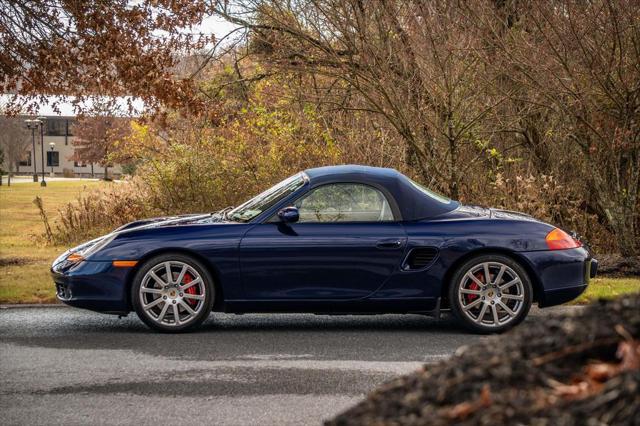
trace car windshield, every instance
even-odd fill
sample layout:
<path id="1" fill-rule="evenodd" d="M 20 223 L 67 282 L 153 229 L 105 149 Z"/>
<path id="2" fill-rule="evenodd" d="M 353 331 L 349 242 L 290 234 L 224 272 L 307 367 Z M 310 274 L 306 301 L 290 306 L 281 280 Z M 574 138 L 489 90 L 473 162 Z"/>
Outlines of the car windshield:
<path id="1" fill-rule="evenodd" d="M 433 191 L 410 179 L 408 179 L 409 181 L 412 185 L 423 193 L 431 198 L 444 204 L 449 204 L 452 200 L 446 197 Z"/>
<path id="2" fill-rule="evenodd" d="M 278 202 L 296 191 L 306 183 L 307 179 L 305 173 L 300 173 L 290 177 L 272 187 L 253 198 L 236 208 L 228 212 L 226 218 L 233 221 L 247 222 L 260 214 Z"/>

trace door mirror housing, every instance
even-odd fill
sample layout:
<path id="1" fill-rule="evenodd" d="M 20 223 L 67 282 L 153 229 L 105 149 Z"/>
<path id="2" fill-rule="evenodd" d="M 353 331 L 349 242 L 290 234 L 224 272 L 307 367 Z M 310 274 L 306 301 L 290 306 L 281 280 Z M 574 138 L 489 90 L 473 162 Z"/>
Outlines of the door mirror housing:
<path id="1" fill-rule="evenodd" d="M 282 208 L 277 214 L 281 222 L 288 223 L 296 223 L 299 219 L 299 211 L 297 207 L 293 206 Z"/>

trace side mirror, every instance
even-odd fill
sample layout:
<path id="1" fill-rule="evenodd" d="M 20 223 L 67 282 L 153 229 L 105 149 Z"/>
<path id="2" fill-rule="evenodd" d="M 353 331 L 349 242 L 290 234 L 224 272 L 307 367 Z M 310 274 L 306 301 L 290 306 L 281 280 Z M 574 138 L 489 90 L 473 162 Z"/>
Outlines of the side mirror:
<path id="1" fill-rule="evenodd" d="M 293 223 L 299 221 L 299 212 L 297 207 L 293 206 L 282 208 L 277 214 L 280 220 L 285 223 Z"/>

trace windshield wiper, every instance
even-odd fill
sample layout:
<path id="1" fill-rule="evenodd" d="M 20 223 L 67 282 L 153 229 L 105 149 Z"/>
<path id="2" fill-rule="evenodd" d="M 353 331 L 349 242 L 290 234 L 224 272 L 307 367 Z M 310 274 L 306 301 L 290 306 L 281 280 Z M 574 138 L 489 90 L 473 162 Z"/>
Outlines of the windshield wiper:
<path id="1" fill-rule="evenodd" d="M 213 218 L 217 221 L 222 221 L 227 220 L 229 219 L 228 214 L 235 207 L 231 206 L 229 206 L 225 208 L 216 212 L 211 213 L 212 218 Z"/>

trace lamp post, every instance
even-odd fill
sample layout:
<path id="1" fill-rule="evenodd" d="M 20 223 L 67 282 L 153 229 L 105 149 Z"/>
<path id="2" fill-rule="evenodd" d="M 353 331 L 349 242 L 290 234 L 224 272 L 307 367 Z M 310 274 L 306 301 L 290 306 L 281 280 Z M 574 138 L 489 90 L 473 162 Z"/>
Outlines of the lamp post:
<path id="1" fill-rule="evenodd" d="M 35 119 L 27 119 L 25 121 L 27 128 L 31 130 L 32 136 L 32 152 L 31 150 L 34 171 L 33 172 L 33 182 L 37 182 L 38 180 L 36 164 L 35 139 L 35 131 L 38 127 L 40 125 L 40 121 Z"/>
<path id="2" fill-rule="evenodd" d="M 40 122 L 40 126 L 41 146 L 41 150 L 42 172 L 42 179 L 40 185 L 42 187 L 46 187 L 47 185 L 45 179 L 45 174 L 44 151 L 44 126 L 46 121 L 46 117 L 38 117 L 38 121 Z"/>
<path id="3" fill-rule="evenodd" d="M 53 177 L 54 177 L 54 169 L 53 158 L 53 154 L 55 147 L 55 142 L 50 142 L 49 147 L 50 145 L 51 155 L 51 172 L 50 176 Z"/>

